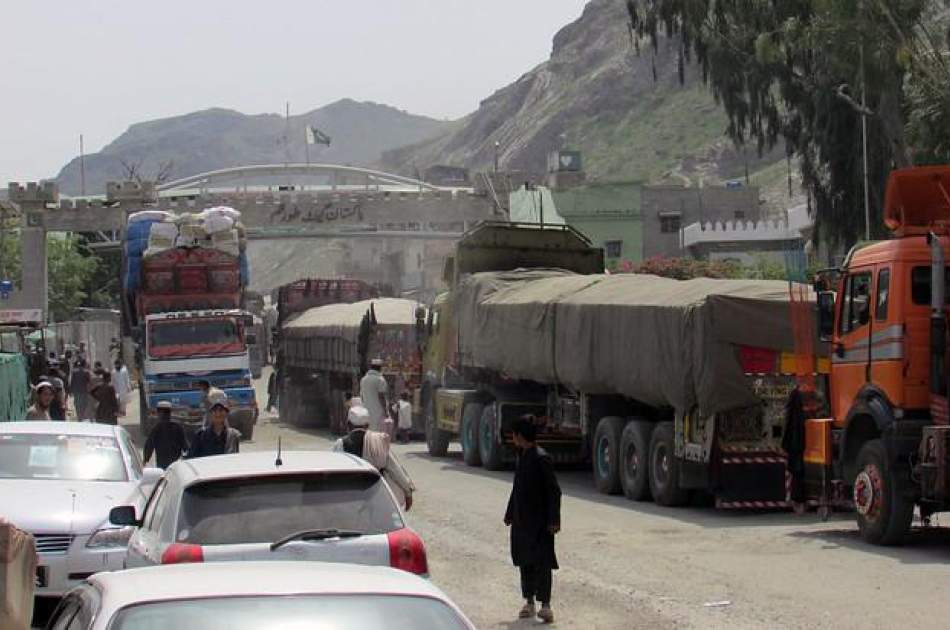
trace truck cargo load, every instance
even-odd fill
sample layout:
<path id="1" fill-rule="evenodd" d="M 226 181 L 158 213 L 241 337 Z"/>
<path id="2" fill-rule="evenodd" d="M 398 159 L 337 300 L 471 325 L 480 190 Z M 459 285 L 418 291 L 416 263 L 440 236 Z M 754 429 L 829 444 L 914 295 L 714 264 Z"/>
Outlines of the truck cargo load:
<path id="1" fill-rule="evenodd" d="M 704 415 L 756 404 L 759 400 L 746 381 L 739 347 L 774 350 L 776 360 L 782 352 L 794 352 L 794 339 L 789 313 L 788 282 L 761 280 L 729 280 L 701 278 L 683 281 L 647 275 L 579 275 L 560 271 L 535 269 L 473 274 L 458 285 L 459 355 L 474 366 L 497 370 L 515 378 L 562 385 L 593 394 L 621 394 L 654 406 L 686 411 L 697 405 Z"/>

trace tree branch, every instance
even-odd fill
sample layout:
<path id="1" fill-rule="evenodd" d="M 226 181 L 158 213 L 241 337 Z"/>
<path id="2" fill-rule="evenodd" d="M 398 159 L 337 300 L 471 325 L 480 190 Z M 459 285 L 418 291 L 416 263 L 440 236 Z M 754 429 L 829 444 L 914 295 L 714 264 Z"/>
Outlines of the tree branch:
<path id="1" fill-rule="evenodd" d="M 835 96 L 847 104 L 859 114 L 863 116 L 875 116 L 875 112 L 864 105 L 854 100 L 847 92 L 851 87 L 846 83 L 843 84 L 839 85 L 835 92 Z"/>

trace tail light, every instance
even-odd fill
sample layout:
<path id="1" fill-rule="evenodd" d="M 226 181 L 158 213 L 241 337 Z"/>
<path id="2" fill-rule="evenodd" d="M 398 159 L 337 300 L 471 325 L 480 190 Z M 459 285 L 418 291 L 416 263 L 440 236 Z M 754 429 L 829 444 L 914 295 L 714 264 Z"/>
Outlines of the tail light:
<path id="1" fill-rule="evenodd" d="M 390 554 L 390 566 L 401 570 L 420 575 L 428 575 L 428 568 L 425 547 L 420 537 L 410 529 L 404 528 L 387 534 Z"/>
<path id="2" fill-rule="evenodd" d="M 175 543 L 168 546 L 163 553 L 161 557 L 161 564 L 195 563 L 203 562 L 203 553 L 201 545 Z"/>

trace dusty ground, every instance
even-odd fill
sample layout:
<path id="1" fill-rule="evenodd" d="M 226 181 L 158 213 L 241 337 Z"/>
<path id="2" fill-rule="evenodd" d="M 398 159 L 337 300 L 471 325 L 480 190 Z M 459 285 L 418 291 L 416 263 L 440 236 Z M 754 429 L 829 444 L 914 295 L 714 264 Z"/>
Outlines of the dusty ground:
<path id="1" fill-rule="evenodd" d="M 558 538 L 558 553 L 562 569 L 555 574 L 554 604 L 558 628 L 845 628 L 946 627 L 950 606 L 946 596 L 950 575 L 950 530 L 917 531 L 902 549 L 872 548 L 859 541 L 849 514 L 823 524 L 813 514 L 802 517 L 781 513 L 733 513 L 704 508 L 669 509 L 596 493 L 586 470 L 559 471 L 563 492 L 563 532 Z M 408 520 L 426 541 L 433 581 L 446 591 L 481 628 L 518 628 L 536 625 L 515 619 L 520 605 L 517 572 L 510 564 L 503 516 L 511 481 L 511 472 L 493 473 L 464 465 L 457 447 L 446 460 L 429 458 L 422 443 L 396 447 L 420 489 Z M 278 434 L 285 449 L 327 449 L 330 440 L 316 432 L 283 426 L 267 415 L 258 427 L 254 441 L 245 445 L 248 450 L 275 449 Z M 266 400 L 261 386 L 258 400 Z"/>

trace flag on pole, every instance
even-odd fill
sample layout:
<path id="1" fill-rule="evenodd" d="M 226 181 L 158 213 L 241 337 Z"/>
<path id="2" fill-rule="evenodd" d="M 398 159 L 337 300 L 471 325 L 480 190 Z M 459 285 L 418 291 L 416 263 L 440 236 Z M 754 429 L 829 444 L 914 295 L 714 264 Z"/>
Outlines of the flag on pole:
<path id="1" fill-rule="evenodd" d="M 326 134 L 315 127 L 307 125 L 306 130 L 306 140 L 308 145 L 319 144 L 323 144 L 330 147 L 331 142 L 331 138 Z"/>

